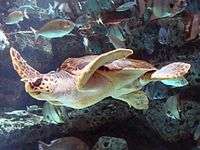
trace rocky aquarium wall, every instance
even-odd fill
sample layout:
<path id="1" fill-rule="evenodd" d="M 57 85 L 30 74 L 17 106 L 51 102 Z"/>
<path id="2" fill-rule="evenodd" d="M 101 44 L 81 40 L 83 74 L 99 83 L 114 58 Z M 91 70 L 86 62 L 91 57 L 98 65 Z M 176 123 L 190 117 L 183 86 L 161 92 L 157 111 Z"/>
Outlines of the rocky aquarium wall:
<path id="1" fill-rule="evenodd" d="M 200 144 L 200 9 L 200 0 L 0 0 L 0 7 L 0 142 L 0 150 L 136 150 L 200 150 Z"/>

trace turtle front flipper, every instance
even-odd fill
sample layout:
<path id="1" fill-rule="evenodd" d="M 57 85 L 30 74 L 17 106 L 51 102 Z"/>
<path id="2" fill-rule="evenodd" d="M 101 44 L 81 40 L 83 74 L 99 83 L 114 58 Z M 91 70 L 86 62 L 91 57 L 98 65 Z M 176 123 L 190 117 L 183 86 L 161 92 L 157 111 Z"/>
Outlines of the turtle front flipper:
<path id="1" fill-rule="evenodd" d="M 133 51 L 129 49 L 117 49 L 100 55 L 97 57 L 86 66 L 83 69 L 78 77 L 77 86 L 78 90 L 82 90 L 84 89 L 84 85 L 87 83 L 90 78 L 98 68 L 102 66 L 115 60 L 116 60 L 120 59 L 125 58 L 130 55 L 133 54 Z"/>
<path id="2" fill-rule="evenodd" d="M 129 106 L 135 107 L 134 108 L 139 110 L 148 109 L 149 105 L 148 107 L 149 102 L 148 98 L 143 91 L 139 90 L 139 91 L 132 92 L 121 96 L 116 98 L 117 99 L 121 100 L 129 104 Z"/>
<path id="3" fill-rule="evenodd" d="M 13 66 L 14 66 L 14 68 L 18 74 L 22 79 L 23 80 L 25 80 L 29 78 L 34 77 L 38 75 L 40 75 L 40 73 L 36 70 L 26 63 L 26 62 L 22 57 L 19 52 L 12 47 L 10 49 L 10 54 Z"/>

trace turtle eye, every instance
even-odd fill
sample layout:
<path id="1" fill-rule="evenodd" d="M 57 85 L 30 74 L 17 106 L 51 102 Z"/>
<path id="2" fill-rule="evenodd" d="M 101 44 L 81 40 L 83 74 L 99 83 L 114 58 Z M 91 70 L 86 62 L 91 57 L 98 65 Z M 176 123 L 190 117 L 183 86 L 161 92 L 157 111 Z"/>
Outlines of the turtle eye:
<path id="1" fill-rule="evenodd" d="M 37 79 L 34 83 L 33 81 L 32 85 L 35 87 L 36 87 L 40 86 L 42 82 L 42 78 Z"/>

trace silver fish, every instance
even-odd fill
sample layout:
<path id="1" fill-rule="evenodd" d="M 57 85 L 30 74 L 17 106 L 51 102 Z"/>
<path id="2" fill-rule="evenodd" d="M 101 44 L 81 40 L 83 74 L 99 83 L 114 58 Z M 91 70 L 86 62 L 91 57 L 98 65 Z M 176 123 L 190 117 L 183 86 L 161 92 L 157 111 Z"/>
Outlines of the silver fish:
<path id="1" fill-rule="evenodd" d="M 166 28 L 162 27 L 161 27 L 159 31 L 159 40 L 158 38 L 159 43 L 164 44 L 162 45 L 169 44 L 170 32 L 170 30 Z"/>
<path id="2" fill-rule="evenodd" d="M 5 23 L 9 25 L 14 24 L 18 24 L 19 22 L 24 20 L 24 17 L 28 19 L 29 19 L 29 16 L 27 14 L 26 9 L 24 12 L 20 11 L 14 11 L 10 13 L 7 17 L 5 21 Z"/>
<path id="3" fill-rule="evenodd" d="M 82 27 L 87 24 L 88 21 L 92 19 L 91 18 L 89 15 L 85 14 L 86 15 L 82 15 L 77 18 L 75 22 L 75 24 L 78 28 L 81 27 Z"/>
<path id="4" fill-rule="evenodd" d="M 127 2 L 117 8 L 116 11 L 120 12 L 121 11 L 125 11 L 130 9 L 137 5 L 137 4 L 136 0 L 133 0 L 135 1 Z"/>
<path id="5" fill-rule="evenodd" d="M 41 141 L 39 141 L 39 150 L 89 150 L 89 148 L 86 143 L 85 143 L 81 140 L 75 137 L 65 137 L 63 138 L 57 139 L 50 142 L 52 143 L 48 144 L 47 144 Z"/>
<path id="6" fill-rule="evenodd" d="M 178 107 L 178 103 L 177 96 L 173 96 L 169 97 L 164 106 L 165 112 L 167 116 L 173 119 L 179 119 L 180 121 L 180 116 L 179 111 L 180 111 Z"/>
<path id="7" fill-rule="evenodd" d="M 3 50 L 10 45 L 10 43 L 7 38 L 5 34 L 1 29 L 0 31 L 0 50 Z"/>
<path id="8" fill-rule="evenodd" d="M 125 42 L 123 41 L 122 41 L 116 37 L 112 35 L 108 35 L 109 41 L 109 42 L 113 44 L 113 45 L 116 49 L 119 48 L 126 48 Z"/>
<path id="9" fill-rule="evenodd" d="M 37 31 L 35 29 L 31 27 L 31 30 L 34 32 L 36 40 L 39 36 L 41 36 L 51 39 L 51 38 L 55 38 L 62 37 L 68 34 L 74 29 L 75 25 L 72 21 L 63 19 L 56 19 L 54 20 L 53 20 L 47 23 Z"/>

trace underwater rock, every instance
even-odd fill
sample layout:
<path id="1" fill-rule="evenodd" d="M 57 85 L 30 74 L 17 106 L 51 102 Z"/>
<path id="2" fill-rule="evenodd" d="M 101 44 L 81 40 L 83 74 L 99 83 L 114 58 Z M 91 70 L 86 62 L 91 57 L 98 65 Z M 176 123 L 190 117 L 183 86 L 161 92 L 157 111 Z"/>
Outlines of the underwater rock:
<path id="1" fill-rule="evenodd" d="M 54 56 L 54 60 L 55 68 L 59 66 L 66 58 L 73 57 L 79 57 L 84 55 L 85 53 L 84 46 L 81 38 L 76 35 L 72 36 L 66 36 L 62 38 L 54 39 L 52 41 L 52 47 Z"/>
<path id="2" fill-rule="evenodd" d="M 0 91 L 0 99 L 2 99 L 2 101 L 0 105 L 2 106 L 0 107 L 7 107 L 11 106 L 15 107 L 23 104 L 23 103 L 20 99 L 21 95 L 24 91 L 23 85 L 19 82 L 14 79 L 9 79 L 4 77 L 0 77 L 0 84 L 1 82 Z M 13 88 L 10 88 L 11 87 Z"/>
<path id="3" fill-rule="evenodd" d="M 98 141 L 92 149 L 93 150 L 128 150 L 128 145 L 125 139 L 112 137 L 102 136 L 104 137 L 100 137 Z"/>
<path id="4" fill-rule="evenodd" d="M 199 121 L 200 105 L 200 104 L 196 102 L 198 101 L 198 97 L 195 96 L 196 100 L 191 102 L 192 96 L 193 95 L 185 97 L 183 95 L 184 100 L 180 99 L 183 97 L 178 96 L 177 103 L 174 103 L 175 105 L 168 106 L 168 110 L 172 110 L 172 111 L 176 110 L 178 111 L 176 112 L 171 112 L 177 116 L 177 112 L 179 113 L 178 115 L 180 118 L 175 117 L 171 117 L 171 115 L 169 115 L 170 112 L 166 111 L 166 102 L 160 101 L 151 101 L 151 103 L 150 107 L 145 113 L 145 115 L 149 125 L 158 132 L 161 137 L 167 141 L 177 141 L 181 140 L 186 139 L 191 135 L 194 128 L 196 128 L 195 124 Z M 182 93 L 188 93 L 189 95 L 189 91 L 185 90 L 183 91 L 186 91 Z"/>
<path id="5" fill-rule="evenodd" d="M 178 17 L 176 18 L 169 18 L 153 21 L 144 26 L 142 26 L 135 28 L 131 29 L 130 32 L 131 34 L 126 37 L 126 43 L 128 48 L 135 49 L 141 53 L 143 52 L 144 53 L 151 54 L 160 50 L 162 48 L 157 48 L 159 44 L 157 43 L 161 42 L 161 45 L 163 42 L 168 46 L 173 47 L 177 46 L 179 47 L 186 43 L 184 40 L 185 33 L 184 32 L 184 26 L 183 19 Z M 164 29 L 159 27 L 161 26 L 165 26 L 168 30 L 167 33 L 168 31 L 167 39 L 165 40 L 162 39 L 165 38 L 167 37 L 163 37 L 164 35 L 166 36 L 166 34 L 160 32 L 160 29 Z M 141 51 L 144 50 L 146 51 Z"/>
<path id="6" fill-rule="evenodd" d="M 89 148 L 85 142 L 78 138 L 74 137 L 65 137 L 57 139 L 56 139 L 50 142 L 52 143 L 48 144 L 47 144 L 41 141 L 39 141 L 39 150 L 89 150 Z"/>
<path id="7" fill-rule="evenodd" d="M 90 107 L 86 109 L 79 110 L 67 111 L 64 117 L 65 117 L 64 124 L 58 124 L 60 123 L 54 124 L 49 123 L 40 120 L 43 118 L 42 113 L 37 115 L 23 110 L 21 111 L 13 111 L 15 112 L 5 114 L 5 112 L 1 112 L 0 135 L 0 148 L 16 145 L 19 146 L 25 145 L 29 143 L 34 143 L 38 141 L 38 140 L 45 141 L 46 138 L 60 137 L 75 132 L 89 131 L 98 129 L 107 124 L 117 121 L 124 121 L 132 116 L 134 113 L 130 111 L 130 110 L 127 104 L 113 100 L 112 104 L 109 99 L 99 103 L 95 106 Z M 18 136 L 18 138 L 14 137 Z M 123 115 L 120 114 L 123 113 Z"/>
<path id="8" fill-rule="evenodd" d="M 150 83 L 144 87 L 144 90 L 149 99 L 154 100 L 161 100 L 165 98 L 169 97 L 169 88 L 167 86 L 160 82 L 154 82 Z"/>
<path id="9" fill-rule="evenodd" d="M 3 112 L 1 113 L 0 136 L 0 149 L 4 148 L 5 149 L 14 147 L 18 150 L 22 148 L 30 148 L 30 145 L 36 148 L 38 144 L 38 140 L 45 141 L 43 142 L 48 143 L 54 139 L 61 137 L 81 135 L 79 134 L 83 132 L 86 137 L 88 132 L 94 143 L 94 137 L 97 138 L 96 132 L 102 136 L 107 134 L 109 129 L 113 135 L 113 132 L 117 132 L 119 137 L 124 134 L 120 133 L 127 129 L 127 133 L 131 133 L 134 142 L 138 140 L 141 142 L 141 138 L 140 140 L 135 137 L 143 137 L 143 138 L 154 141 L 153 143 L 160 144 L 161 139 L 159 139 L 160 137 L 155 135 L 154 130 L 164 139 L 167 141 L 177 141 L 186 137 L 184 136 L 192 132 L 194 123 L 198 118 L 195 117 L 200 109 L 195 102 L 191 111 L 190 109 L 185 106 L 180 115 L 184 113 L 185 119 L 181 121 L 169 118 L 164 111 L 164 103 L 159 101 L 151 101 L 151 106 L 148 110 L 143 113 L 130 108 L 123 102 L 118 101 L 110 99 L 108 99 L 98 103 L 94 106 L 89 107 L 85 109 L 79 110 L 68 109 L 63 115 L 64 123 L 58 123 L 54 124 L 41 121 L 42 114 L 40 110 L 36 115 L 30 112 L 25 111 L 21 110 L 8 112 L 8 110 L 5 111 L 8 113 Z M 111 148 L 116 148 L 113 146 L 125 147 L 123 148 L 127 149 L 127 143 L 123 140 L 119 140 L 111 138 L 102 138 L 94 148 L 94 150 L 98 149 L 97 145 L 101 146 L 103 145 L 99 143 L 108 143 L 107 146 L 111 146 Z M 146 146 L 149 147 L 148 144 L 138 146 L 141 148 Z M 116 125 L 116 129 L 117 130 L 113 129 L 113 125 Z M 184 121 L 184 123 L 180 122 Z M 134 143 L 130 143 L 133 145 Z"/>

